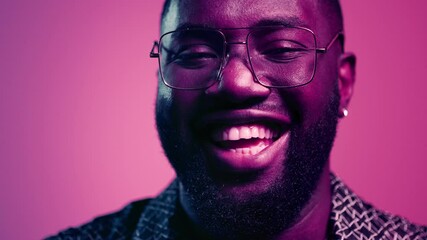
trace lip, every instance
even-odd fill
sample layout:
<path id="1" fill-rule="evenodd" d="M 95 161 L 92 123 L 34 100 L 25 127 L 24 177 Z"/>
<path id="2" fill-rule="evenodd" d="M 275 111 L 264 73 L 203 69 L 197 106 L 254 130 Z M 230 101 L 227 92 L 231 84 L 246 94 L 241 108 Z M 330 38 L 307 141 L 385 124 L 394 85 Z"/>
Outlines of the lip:
<path id="1" fill-rule="evenodd" d="M 209 165 L 213 167 L 218 172 L 247 173 L 261 171 L 278 165 L 278 159 L 283 158 L 283 151 L 286 151 L 291 121 L 289 116 L 281 114 L 254 109 L 244 110 L 237 110 L 216 112 L 205 115 L 196 122 L 196 126 L 197 134 L 203 138 L 203 146 L 208 156 Z M 232 127 L 245 126 L 260 125 L 275 129 L 279 132 L 279 136 L 268 142 L 268 146 L 255 154 L 242 154 L 230 149 L 225 148 L 212 140 L 212 133 L 221 129 Z"/>

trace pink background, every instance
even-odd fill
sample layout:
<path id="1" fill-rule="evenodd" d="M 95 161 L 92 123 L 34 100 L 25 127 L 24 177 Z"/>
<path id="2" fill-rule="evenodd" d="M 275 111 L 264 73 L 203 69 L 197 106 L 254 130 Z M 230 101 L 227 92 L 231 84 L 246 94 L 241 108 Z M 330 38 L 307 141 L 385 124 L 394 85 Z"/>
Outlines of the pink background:
<path id="1" fill-rule="evenodd" d="M 94 217 L 120 208 L 130 201 L 158 193 L 173 178 L 173 172 L 162 153 L 154 126 L 154 104 L 157 62 L 147 57 L 153 40 L 158 38 L 158 23 L 161 5 L 160 1 L 99 1 L 65 0 L 23 1 L 1 0 L 0 8 L 0 239 L 38 239 L 67 227 L 88 221 Z M 427 224 L 427 163 L 426 154 L 427 116 L 425 96 L 427 85 L 427 33 L 425 25 L 427 21 L 427 1 L 356 0 L 342 0 L 347 30 L 347 48 L 358 55 L 357 84 L 349 115 L 340 125 L 338 137 L 332 156 L 332 167 L 356 192 L 380 208 L 400 214 L 415 222 Z"/>

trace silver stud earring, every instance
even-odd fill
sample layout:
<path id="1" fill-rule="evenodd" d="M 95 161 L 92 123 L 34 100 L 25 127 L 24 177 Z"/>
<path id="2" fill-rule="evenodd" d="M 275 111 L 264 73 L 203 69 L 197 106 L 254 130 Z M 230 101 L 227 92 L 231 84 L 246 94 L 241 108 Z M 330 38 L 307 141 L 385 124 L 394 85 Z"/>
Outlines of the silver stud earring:
<path id="1" fill-rule="evenodd" d="M 347 109 L 345 107 L 344 109 L 343 107 L 342 112 L 343 117 L 347 117 L 349 113 Z"/>

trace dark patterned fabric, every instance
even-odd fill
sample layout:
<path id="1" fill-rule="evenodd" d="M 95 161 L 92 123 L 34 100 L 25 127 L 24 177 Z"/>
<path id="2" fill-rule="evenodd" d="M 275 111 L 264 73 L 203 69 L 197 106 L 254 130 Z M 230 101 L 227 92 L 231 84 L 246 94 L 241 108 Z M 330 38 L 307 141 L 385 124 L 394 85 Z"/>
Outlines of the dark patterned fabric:
<path id="1" fill-rule="evenodd" d="M 143 240 L 191 239 L 191 232 L 187 227 L 185 215 L 179 205 L 177 198 L 179 189 L 177 179 L 168 188 L 155 199 L 148 199 L 132 203 L 119 212 L 97 218 L 91 222 L 78 228 L 71 228 L 47 239 L 52 240 L 63 240 L 74 239 L 89 240 L 107 239 L 122 240 L 126 239 Z M 345 239 L 366 240 L 370 239 L 389 240 L 427 240 L 427 227 L 415 225 L 400 217 L 379 211 L 360 199 L 335 176 L 331 174 L 332 200 L 332 208 L 329 223 L 328 239 Z"/>

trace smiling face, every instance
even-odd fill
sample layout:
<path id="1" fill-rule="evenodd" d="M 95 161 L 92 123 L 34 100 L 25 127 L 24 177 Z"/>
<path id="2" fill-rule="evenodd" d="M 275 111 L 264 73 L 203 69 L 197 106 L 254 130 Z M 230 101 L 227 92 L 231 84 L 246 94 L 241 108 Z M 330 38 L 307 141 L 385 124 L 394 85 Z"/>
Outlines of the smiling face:
<path id="1" fill-rule="evenodd" d="M 335 134 L 339 107 L 343 105 L 341 86 L 338 82 L 338 70 L 341 47 L 335 43 L 328 52 L 317 56 L 317 69 L 313 81 L 307 85 L 294 88 L 282 89 L 265 87 L 254 79 L 245 45 L 235 44 L 227 48 L 228 57 L 218 81 L 206 89 L 198 90 L 180 90 L 169 88 L 159 80 L 156 113 L 157 126 L 164 150 L 176 171 L 181 184 L 181 202 L 188 215 L 205 230 L 213 235 L 236 239 L 247 236 L 265 237 L 276 234 L 285 227 L 291 226 L 309 200 L 327 163 Z M 248 1 L 234 0 L 214 1 L 186 1 L 173 1 L 163 21 L 162 33 L 172 31 L 181 26 L 202 26 L 212 28 L 232 28 L 251 27 L 265 23 L 281 23 L 309 28 L 316 33 L 318 46 L 325 47 L 340 29 L 334 27 L 321 16 L 315 2 L 294 0 Z M 243 42 L 248 33 L 247 29 L 223 31 L 228 42 Z"/>

